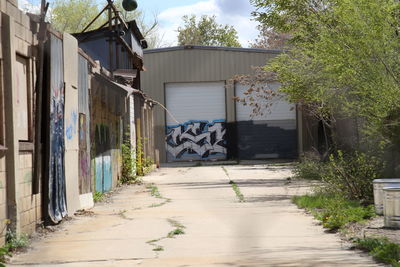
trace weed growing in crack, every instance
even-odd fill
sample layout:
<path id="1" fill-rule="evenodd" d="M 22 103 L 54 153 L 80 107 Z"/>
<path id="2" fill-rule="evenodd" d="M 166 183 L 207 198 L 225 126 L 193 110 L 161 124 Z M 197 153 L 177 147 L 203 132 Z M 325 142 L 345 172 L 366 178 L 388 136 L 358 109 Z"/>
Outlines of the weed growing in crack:
<path id="1" fill-rule="evenodd" d="M 124 219 L 129 220 L 133 220 L 133 219 L 126 216 L 126 214 L 127 210 L 122 210 L 117 214 Z"/>
<path id="2" fill-rule="evenodd" d="M 183 225 L 177 221 L 173 219 L 169 219 L 167 220 L 171 225 L 172 226 L 176 228 L 174 230 L 169 232 L 167 236 L 167 238 L 173 238 L 177 235 L 181 235 L 185 234 L 184 230 L 182 230 L 186 228 Z"/>
<path id="3" fill-rule="evenodd" d="M 172 199 L 167 198 L 163 198 L 166 200 L 164 202 L 153 204 L 148 207 L 153 208 L 154 208 L 162 206 L 172 201 L 170 200 Z"/>
<path id="4" fill-rule="evenodd" d="M 145 187 L 150 190 L 151 197 L 152 196 L 158 198 L 163 198 L 159 191 L 157 186 L 153 184 L 150 184 Z"/>
<path id="5" fill-rule="evenodd" d="M 245 202 L 245 200 L 244 196 L 241 192 L 240 189 L 236 183 L 232 180 L 231 180 L 227 169 L 223 166 L 222 165 L 221 169 L 225 172 L 226 176 L 230 179 L 229 183 L 234 191 L 236 195 L 239 200 L 239 202 Z"/>
<path id="6" fill-rule="evenodd" d="M 170 218 L 171 219 L 167 219 L 168 223 L 175 228 L 175 229 L 171 231 L 165 236 L 160 238 L 147 241 L 146 243 L 154 247 L 153 251 L 159 252 L 160 251 L 164 251 L 164 249 L 162 246 L 155 244 L 158 242 L 164 239 L 169 238 L 173 238 L 178 235 L 182 235 L 185 234 L 184 230 L 182 229 L 185 229 L 185 226 L 175 220 Z"/>
<path id="7" fill-rule="evenodd" d="M 152 250 L 157 252 L 160 251 L 164 251 L 164 248 L 161 246 L 158 246 Z"/>
<path id="8" fill-rule="evenodd" d="M 95 203 L 103 201 L 104 197 L 105 199 L 105 194 L 100 192 L 95 192 L 93 195 L 93 200 Z"/>
<path id="9" fill-rule="evenodd" d="M 182 235 L 186 233 L 180 228 L 176 228 L 176 229 L 168 233 L 167 237 L 169 238 L 173 238 L 177 235 Z"/>
<path id="10" fill-rule="evenodd" d="M 240 189 L 236 183 L 232 180 L 230 180 L 229 184 L 231 184 L 232 188 L 236 195 L 239 200 L 239 202 L 245 202 L 245 200 L 244 196 L 241 192 Z"/>
<path id="11" fill-rule="evenodd" d="M 6 243 L 3 248 L 2 246 L 0 249 L 0 267 L 6 266 L 2 263 L 6 263 L 6 258 L 12 256 L 12 253 L 26 248 L 29 244 L 29 239 L 28 235 L 24 234 L 17 234 L 17 233 L 10 230 L 7 230 L 6 235 Z"/>

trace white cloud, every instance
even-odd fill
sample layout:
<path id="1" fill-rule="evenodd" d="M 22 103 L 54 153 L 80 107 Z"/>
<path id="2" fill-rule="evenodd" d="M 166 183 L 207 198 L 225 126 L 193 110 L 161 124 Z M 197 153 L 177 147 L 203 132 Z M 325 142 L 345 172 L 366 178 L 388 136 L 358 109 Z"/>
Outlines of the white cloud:
<path id="1" fill-rule="evenodd" d="M 238 32 L 239 40 L 243 47 L 247 47 L 249 42 L 250 41 L 254 40 L 258 32 L 256 28 L 257 23 L 251 20 L 251 12 L 253 9 L 248 0 L 206 0 L 190 5 L 176 7 L 167 9 L 160 13 L 158 17 L 160 22 L 160 32 L 164 34 L 164 42 L 166 46 L 175 45 L 177 44 L 177 28 L 182 24 L 182 16 L 192 14 L 197 16 L 206 15 L 215 15 L 218 23 L 233 25 Z"/>
<path id="2" fill-rule="evenodd" d="M 35 14 L 39 14 L 40 12 L 40 5 L 41 5 L 40 1 L 34 0 L 29 0 L 31 1 L 25 0 L 18 0 L 18 7 L 25 12 L 33 13 Z"/>

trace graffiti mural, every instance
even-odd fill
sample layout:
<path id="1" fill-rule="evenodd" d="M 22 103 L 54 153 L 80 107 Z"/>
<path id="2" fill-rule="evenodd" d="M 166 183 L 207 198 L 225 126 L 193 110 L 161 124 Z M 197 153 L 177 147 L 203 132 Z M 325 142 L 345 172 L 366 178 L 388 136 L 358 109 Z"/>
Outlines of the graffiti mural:
<path id="1" fill-rule="evenodd" d="M 166 147 L 169 161 L 190 160 L 200 160 L 221 159 L 225 159 L 227 153 L 225 136 L 226 132 L 226 125 L 225 120 L 216 120 L 212 122 L 206 121 L 190 121 L 183 124 L 172 126 L 167 126 L 166 143 Z"/>

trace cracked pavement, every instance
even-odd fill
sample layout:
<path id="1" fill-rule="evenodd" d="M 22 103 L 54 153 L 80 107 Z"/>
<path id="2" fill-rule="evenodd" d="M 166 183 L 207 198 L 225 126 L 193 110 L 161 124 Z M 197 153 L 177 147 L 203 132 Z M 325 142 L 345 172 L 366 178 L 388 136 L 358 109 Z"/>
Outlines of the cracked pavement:
<path id="1" fill-rule="evenodd" d="M 306 214 L 291 203 L 291 196 L 306 193 L 309 189 L 308 182 L 294 181 L 288 183 L 286 179 L 291 175 L 290 166 L 262 165 L 228 165 L 224 169 L 220 166 L 213 166 L 182 168 L 162 168 L 145 177 L 144 182 L 155 184 L 163 198 L 152 197 L 145 185 L 125 187 L 111 197 L 110 202 L 96 205 L 93 216 L 78 216 L 60 226 L 59 230 L 44 237 L 33 240 L 31 247 L 27 252 L 16 255 L 8 266 L 150 266 L 154 267 L 217 266 L 243 267 L 248 266 L 383 266 L 376 263 L 364 253 L 348 249 L 348 244 L 341 241 L 338 235 L 325 233 L 312 217 Z M 175 227 L 170 223 L 173 219 L 184 227 L 184 233 L 170 238 L 166 237 Z M 230 179 L 236 183 L 244 197 L 245 202 L 240 202 L 230 184 Z M 161 205 L 167 198 L 172 200 Z M 154 252 L 156 246 L 163 248 Z"/>

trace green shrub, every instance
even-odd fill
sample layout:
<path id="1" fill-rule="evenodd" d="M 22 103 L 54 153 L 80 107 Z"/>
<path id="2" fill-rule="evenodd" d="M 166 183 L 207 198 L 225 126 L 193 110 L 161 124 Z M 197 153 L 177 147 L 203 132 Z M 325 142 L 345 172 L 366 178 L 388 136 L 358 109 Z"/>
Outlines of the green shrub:
<path id="1" fill-rule="evenodd" d="M 370 253 L 376 260 L 381 262 L 390 264 L 395 267 L 400 267 L 400 245 L 398 244 L 392 243 L 386 239 L 367 238 L 365 239 L 359 239 L 355 240 L 356 245 L 357 243 L 357 248 L 361 249 Z"/>
<path id="2" fill-rule="evenodd" d="M 125 141 L 121 148 L 122 148 L 122 163 L 121 178 L 120 183 L 125 184 L 129 183 L 133 180 L 135 180 L 135 159 L 134 159 L 130 143 L 127 141 Z"/>
<path id="3" fill-rule="evenodd" d="M 8 230 L 6 234 L 6 248 L 10 251 L 14 251 L 17 249 L 23 248 L 27 246 L 29 242 L 29 239 L 27 235 L 25 234 L 18 234 L 12 231 Z"/>
<path id="4" fill-rule="evenodd" d="M 148 174 L 152 169 L 153 164 L 154 166 L 154 160 L 150 157 L 148 157 L 143 160 L 143 172 L 144 174 Z"/>
<path id="5" fill-rule="evenodd" d="M 306 154 L 302 157 L 301 157 L 300 161 L 295 167 L 293 173 L 294 173 L 294 177 L 299 179 L 316 180 L 320 180 L 322 179 L 322 175 L 325 169 L 324 166 L 325 164 L 322 162 L 320 160 L 316 155 L 310 154 Z"/>
<path id="6" fill-rule="evenodd" d="M 334 231 L 340 229 L 347 224 L 351 222 L 358 222 L 375 216 L 373 205 L 367 206 L 363 206 L 357 201 L 351 201 L 346 199 L 340 195 L 330 195 L 319 193 L 314 195 L 297 196 L 293 198 L 293 202 L 300 208 L 304 208 L 312 213 L 316 219 L 320 220 L 323 226 L 328 229 Z"/>
<path id="7" fill-rule="evenodd" d="M 101 202 L 105 196 L 105 194 L 101 192 L 94 192 L 93 197 L 93 201 L 96 202 Z"/>
<path id="8" fill-rule="evenodd" d="M 329 160 L 324 167 L 325 169 L 322 175 L 322 181 L 325 182 L 324 187 L 326 191 L 332 194 L 340 194 L 350 199 L 358 200 L 367 203 L 372 203 L 373 199 L 373 188 L 372 181 L 377 178 L 381 177 L 381 174 L 384 168 L 384 163 L 377 157 L 361 152 L 356 152 L 345 154 L 339 150 L 334 154 L 330 155 Z"/>

